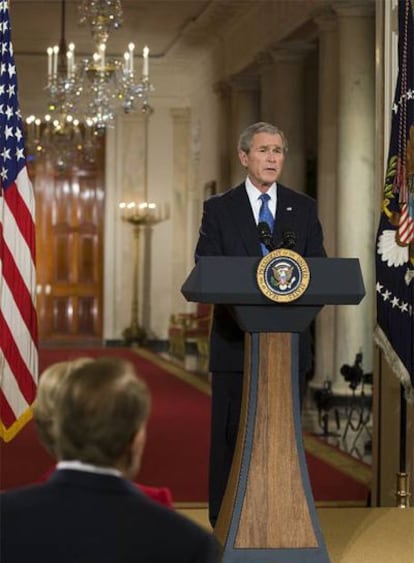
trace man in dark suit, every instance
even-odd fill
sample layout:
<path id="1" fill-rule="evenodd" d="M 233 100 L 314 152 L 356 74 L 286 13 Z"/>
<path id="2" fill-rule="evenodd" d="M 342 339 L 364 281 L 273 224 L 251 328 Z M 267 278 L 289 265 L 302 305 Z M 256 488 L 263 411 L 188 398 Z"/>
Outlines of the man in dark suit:
<path id="1" fill-rule="evenodd" d="M 150 401 L 148 390 L 144 383 L 137 378 L 132 365 L 117 358 L 100 358 L 75 368 L 65 379 L 56 397 L 55 446 L 60 460 L 55 471 L 46 483 L 2 493 L 0 497 L 0 559 L 2 563 L 20 563 L 27 560 L 36 563 L 136 563 L 140 561 L 150 563 L 217 563 L 220 559 L 218 547 L 213 536 L 187 519 L 149 499 L 131 483 L 139 467 L 145 440 Z"/>
<path id="2" fill-rule="evenodd" d="M 50 455 L 56 459 L 57 457 L 55 449 L 55 419 L 57 415 L 56 408 L 56 398 L 66 377 L 70 377 L 71 371 L 81 366 L 94 360 L 85 356 L 70 360 L 57 362 L 49 366 L 41 373 L 37 389 L 35 402 L 33 406 L 33 417 L 38 437 L 40 441 Z M 173 500 L 172 493 L 168 487 L 155 487 L 136 482 L 134 484 L 149 497 L 166 506 L 173 508 Z M 50 477 L 57 465 L 54 465 L 46 470 L 39 478 L 37 482 L 43 482 Z"/>
<path id="3" fill-rule="evenodd" d="M 287 232 L 294 233 L 295 243 L 294 250 L 304 257 L 325 256 L 322 229 L 317 216 L 316 202 L 312 198 L 288 188 L 277 182 L 282 171 L 287 151 L 287 143 L 284 133 L 276 126 L 260 121 L 248 127 L 240 136 L 238 147 L 239 159 L 247 171 L 246 180 L 241 185 L 208 199 L 204 204 L 203 216 L 196 251 L 196 259 L 200 256 L 261 256 L 265 251 L 262 247 L 257 224 L 267 215 L 272 242 L 275 248 L 281 246 Z M 213 319 L 210 340 L 210 353 L 209 368 L 212 374 L 212 413 L 209 488 L 209 514 L 211 525 L 215 525 L 226 486 L 234 451 L 238 427 L 241 402 L 244 353 L 244 334 L 238 327 L 228 307 L 220 305 L 214 307 Z M 305 376 L 311 366 L 310 336 L 308 331 L 300 338 L 300 387 L 304 389 Z"/>

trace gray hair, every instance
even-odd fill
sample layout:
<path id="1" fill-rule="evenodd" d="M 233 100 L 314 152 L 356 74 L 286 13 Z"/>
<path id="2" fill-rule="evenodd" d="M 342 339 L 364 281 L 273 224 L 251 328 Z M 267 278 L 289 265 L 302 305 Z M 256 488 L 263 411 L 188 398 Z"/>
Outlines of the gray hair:
<path id="1" fill-rule="evenodd" d="M 116 357 L 102 357 L 86 364 L 73 371 L 63 384 L 56 414 L 56 448 L 59 459 L 70 460 L 78 460 L 100 466 L 115 466 L 126 452 L 134 436 L 146 422 L 150 409 L 150 395 L 147 385 L 137 375 L 133 364 Z"/>
<path id="2" fill-rule="evenodd" d="M 266 122 L 258 122 L 251 125 L 244 130 L 241 134 L 239 138 L 238 145 L 238 150 L 248 154 L 251 148 L 253 138 L 255 134 L 262 133 L 268 133 L 272 135 L 280 135 L 283 145 L 283 150 L 286 155 L 288 148 L 288 143 L 285 135 L 283 131 L 276 126 Z"/>

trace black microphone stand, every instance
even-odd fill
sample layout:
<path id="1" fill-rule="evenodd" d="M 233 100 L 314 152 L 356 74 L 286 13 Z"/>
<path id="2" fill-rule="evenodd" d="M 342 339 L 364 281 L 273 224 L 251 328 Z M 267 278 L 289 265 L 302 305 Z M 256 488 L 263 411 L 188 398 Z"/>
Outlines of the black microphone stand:
<path id="1" fill-rule="evenodd" d="M 260 241 L 266 248 L 269 252 L 274 251 L 275 247 L 273 243 L 272 236 L 269 226 L 266 222 L 261 222 L 258 224 L 258 228 Z"/>

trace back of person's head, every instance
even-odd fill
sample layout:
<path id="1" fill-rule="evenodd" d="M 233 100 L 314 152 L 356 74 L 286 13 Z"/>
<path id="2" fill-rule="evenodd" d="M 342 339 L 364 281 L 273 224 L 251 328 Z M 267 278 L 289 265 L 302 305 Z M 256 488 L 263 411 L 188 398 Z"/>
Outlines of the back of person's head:
<path id="1" fill-rule="evenodd" d="M 40 440 L 46 449 L 54 456 L 56 455 L 55 450 L 55 435 L 54 431 L 55 411 L 57 396 L 66 378 L 76 369 L 94 360 L 89 358 L 83 357 L 70 361 L 57 362 L 48 367 L 40 376 L 36 397 L 33 407 L 33 413 L 36 429 Z"/>
<path id="2" fill-rule="evenodd" d="M 100 358 L 90 363 L 86 364 L 73 371 L 67 379 L 60 395 L 59 408 L 56 419 L 57 447 L 59 460 L 76 460 L 98 466 L 119 468 L 129 476 L 130 470 L 135 474 L 138 468 L 145 437 L 145 429 L 150 407 L 150 396 L 146 384 L 137 377 L 133 364 L 117 358 Z M 137 436 L 140 437 L 138 454 L 131 450 L 136 441 Z"/>
<path id="3" fill-rule="evenodd" d="M 261 133 L 267 133 L 273 135 L 280 135 L 283 143 L 283 150 L 286 154 L 288 150 L 288 144 L 287 139 L 283 131 L 278 127 L 272 124 L 265 122 L 256 122 L 247 127 L 241 134 L 239 138 L 238 145 L 238 150 L 248 154 L 251 148 L 252 142 L 254 135 Z"/>

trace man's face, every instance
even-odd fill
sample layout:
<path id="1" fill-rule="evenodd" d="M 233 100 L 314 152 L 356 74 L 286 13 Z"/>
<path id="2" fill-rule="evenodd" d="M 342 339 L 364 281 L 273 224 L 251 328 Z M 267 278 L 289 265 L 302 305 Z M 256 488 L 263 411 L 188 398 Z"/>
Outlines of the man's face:
<path id="1" fill-rule="evenodd" d="M 249 177 L 255 187 L 262 191 L 267 191 L 271 184 L 278 179 L 282 171 L 285 157 L 282 138 L 279 134 L 274 135 L 268 133 L 262 132 L 254 135 L 249 153 L 243 151 L 239 151 L 239 158 L 242 165 L 246 168 Z"/>

